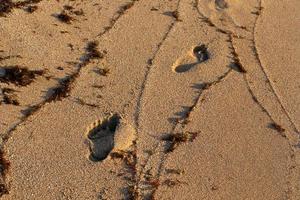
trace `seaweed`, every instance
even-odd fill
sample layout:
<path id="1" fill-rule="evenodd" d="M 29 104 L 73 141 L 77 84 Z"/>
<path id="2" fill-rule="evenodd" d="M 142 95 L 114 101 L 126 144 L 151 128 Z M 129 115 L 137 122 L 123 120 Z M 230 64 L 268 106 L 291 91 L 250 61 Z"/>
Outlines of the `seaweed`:
<path id="1" fill-rule="evenodd" d="M 149 10 L 152 11 L 158 11 L 160 9 L 153 7 Z"/>
<path id="2" fill-rule="evenodd" d="M 29 5 L 30 4 L 36 4 L 42 1 L 43 0 L 24 0 L 26 1 L 22 1 L 14 3 L 15 7 L 19 8 L 25 6 Z"/>
<path id="3" fill-rule="evenodd" d="M 104 88 L 104 85 L 98 85 L 95 84 L 91 86 L 98 89 L 100 89 Z"/>
<path id="4" fill-rule="evenodd" d="M 13 94 L 15 91 L 15 90 L 8 88 L 3 88 L 2 91 L 3 98 L 2 102 L 6 104 L 16 105 L 16 106 L 20 105 L 20 104 L 16 98 L 17 97 Z"/>
<path id="5" fill-rule="evenodd" d="M 233 35 L 231 34 L 227 35 L 229 36 L 229 41 L 231 45 L 231 50 L 232 58 L 233 62 L 228 66 L 230 67 L 236 71 L 242 73 L 247 73 L 246 69 L 245 69 L 241 63 L 240 59 L 237 52 L 236 51 L 236 50 L 233 45 Z"/>
<path id="6" fill-rule="evenodd" d="M 10 162 L 4 157 L 4 153 L 1 149 L 0 154 L 0 172 L 2 176 L 5 176 L 8 171 L 8 170 L 10 166 Z"/>
<path id="7" fill-rule="evenodd" d="M 60 101 L 64 98 L 68 97 L 71 90 L 71 85 L 74 81 L 75 77 L 73 76 L 69 76 L 64 79 L 60 80 L 60 84 L 56 87 L 51 89 L 50 88 L 51 94 L 47 99 L 46 102 L 59 101 Z"/>
<path id="8" fill-rule="evenodd" d="M 123 151 L 118 151 L 120 152 L 114 152 L 110 154 L 111 158 L 114 159 L 121 159 L 124 163 L 128 171 L 131 175 L 130 181 L 128 185 L 125 189 L 125 191 L 126 199 L 133 200 L 138 199 L 138 187 L 136 183 L 138 183 L 134 179 L 136 176 L 136 170 L 137 158 L 136 151 L 131 151 L 127 152 Z"/>
<path id="9" fill-rule="evenodd" d="M 62 7 L 66 10 L 73 10 L 74 8 L 74 7 L 69 5 L 65 5 Z"/>
<path id="10" fill-rule="evenodd" d="M 23 10 L 31 13 L 35 11 L 38 8 L 29 4 L 36 4 L 40 2 L 42 0 L 27 0 L 19 2 L 14 2 L 11 0 L 0 0 L 0 17 L 4 17 L 9 13 L 15 8 L 19 8 L 20 9 L 26 7 L 24 6 L 29 6 Z"/>
<path id="11" fill-rule="evenodd" d="M 175 133 L 167 134 L 163 137 L 162 138 L 163 141 L 165 141 L 169 142 L 169 144 L 166 148 L 165 151 L 166 153 L 173 152 L 177 146 L 183 143 L 188 142 L 193 142 L 196 137 L 197 137 L 198 133 L 196 132 L 181 132 L 179 133 Z"/>
<path id="12" fill-rule="evenodd" d="M 175 11 L 170 11 L 164 12 L 164 16 L 165 15 L 172 17 L 177 21 L 182 21 L 180 18 L 179 12 L 177 10 Z"/>
<path id="13" fill-rule="evenodd" d="M 74 19 L 73 17 L 68 14 L 63 10 L 62 12 L 54 16 L 58 19 L 58 20 L 62 22 L 67 24 L 71 24 L 71 23 Z"/>
<path id="14" fill-rule="evenodd" d="M 72 11 L 70 12 L 78 16 L 84 15 L 84 11 L 81 9 L 79 10 Z"/>
<path id="15" fill-rule="evenodd" d="M 90 60 L 95 59 L 99 59 L 104 58 L 104 53 L 100 52 L 97 48 L 99 44 L 97 41 L 91 41 L 87 43 L 86 49 L 86 53 L 84 57 L 85 57 L 85 62 L 90 62 Z"/>
<path id="16" fill-rule="evenodd" d="M 165 185 L 169 187 L 173 187 L 179 184 L 185 183 L 186 185 L 187 183 L 180 181 L 177 179 L 173 180 L 171 179 L 167 179 L 161 184 L 164 185 Z"/>
<path id="17" fill-rule="evenodd" d="M 268 126 L 268 127 L 277 131 L 280 133 L 286 132 L 285 131 L 285 129 L 281 126 L 278 124 L 274 122 L 272 124 L 271 122 Z"/>
<path id="18" fill-rule="evenodd" d="M 168 174 L 172 174 L 181 175 L 185 173 L 185 171 L 184 170 L 176 169 L 165 169 L 165 173 Z"/>
<path id="19" fill-rule="evenodd" d="M 119 159 L 123 161 L 124 161 L 124 162 L 129 169 L 134 169 L 135 172 L 136 158 L 135 152 L 132 151 L 128 152 L 122 151 L 118 151 L 120 152 L 112 152 L 110 155 L 111 158 L 114 159 Z"/>
<path id="20" fill-rule="evenodd" d="M 6 16 L 6 14 L 10 13 L 14 7 L 14 3 L 10 0 L 0 0 L 0 16 L 2 17 Z"/>
<path id="21" fill-rule="evenodd" d="M 32 83 L 34 79 L 38 76 L 42 76 L 44 74 L 44 70 L 29 70 L 29 69 L 25 67 L 21 67 L 17 65 L 13 66 L 8 66 L 0 68 L 1 69 L 3 70 L 2 74 L 0 74 L 0 82 L 16 84 L 14 85 L 19 86 L 26 86 Z"/>
<path id="22" fill-rule="evenodd" d="M 21 111 L 25 118 L 30 116 L 36 112 L 42 107 L 43 103 L 39 104 L 30 106 L 27 108 Z"/>
<path id="23" fill-rule="evenodd" d="M 126 4 L 121 6 L 117 12 L 117 13 L 121 15 L 122 13 L 123 15 L 125 11 L 131 8 L 134 4 L 134 2 L 130 2 L 126 3 Z"/>
<path id="24" fill-rule="evenodd" d="M 25 7 L 27 8 L 23 9 L 29 13 L 32 13 L 36 11 L 38 8 L 37 6 L 33 6 L 29 5 L 31 6 Z"/>
<path id="25" fill-rule="evenodd" d="M 9 194 L 8 190 L 5 184 L 4 183 L 0 183 L 0 197 L 5 194 Z"/>
<path id="26" fill-rule="evenodd" d="M 3 180 L 1 180 L 0 187 L 0 197 L 5 194 L 9 194 L 7 186 L 4 183 L 6 177 L 6 173 L 7 174 L 10 167 L 10 162 L 5 158 L 4 153 L 1 149 L 0 152 L 0 172 L 2 176 Z"/>
<path id="27" fill-rule="evenodd" d="M 110 69 L 108 68 L 99 68 L 95 70 L 96 73 L 103 76 L 107 76 L 110 72 Z"/>
<path id="28" fill-rule="evenodd" d="M 176 21 L 180 21 L 179 16 L 179 12 L 178 11 L 174 11 L 172 12 L 171 13 L 172 17 L 175 18 Z"/>

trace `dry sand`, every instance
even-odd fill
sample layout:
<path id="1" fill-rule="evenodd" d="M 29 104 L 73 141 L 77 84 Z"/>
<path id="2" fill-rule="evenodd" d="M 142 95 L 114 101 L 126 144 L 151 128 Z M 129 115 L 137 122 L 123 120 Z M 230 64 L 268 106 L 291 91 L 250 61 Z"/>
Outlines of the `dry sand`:
<path id="1" fill-rule="evenodd" d="M 0 194 L 2 199 L 187 199 L 263 199 L 283 199 L 300 200 L 300 68 L 300 0 L 273 1 L 273 0 L 94 0 L 87 1 L 79 0 L 26 0 L 20 1 L 0 0 L 0 88 L 1 177 Z"/>

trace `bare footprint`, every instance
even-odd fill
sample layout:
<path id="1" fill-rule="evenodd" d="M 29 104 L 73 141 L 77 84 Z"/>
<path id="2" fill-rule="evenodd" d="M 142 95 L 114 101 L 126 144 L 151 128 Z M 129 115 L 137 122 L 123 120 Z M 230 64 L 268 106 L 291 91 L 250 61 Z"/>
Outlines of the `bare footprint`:
<path id="1" fill-rule="evenodd" d="M 90 154 L 89 158 L 93 161 L 101 161 L 107 158 L 110 152 L 114 152 L 125 151 L 129 149 L 136 137 L 136 133 L 134 128 L 123 119 L 120 115 L 116 114 L 112 114 L 107 117 L 101 120 L 96 121 L 88 128 L 87 132 L 87 136 L 89 141 L 90 149 Z"/>
<path id="2" fill-rule="evenodd" d="M 224 0 L 215 0 L 215 4 L 217 9 L 224 9 L 228 8 L 228 5 L 226 1 Z"/>
<path id="3" fill-rule="evenodd" d="M 238 35 L 244 35 L 250 30 L 253 25 L 253 14 L 251 14 L 256 6 L 257 1 L 253 0 L 249 1 L 225 0 L 198 0 L 197 8 L 200 13 L 209 19 L 210 23 L 214 24 L 216 26 L 221 29 L 234 32 Z"/>
<path id="4" fill-rule="evenodd" d="M 188 71 L 195 66 L 203 62 L 207 61 L 210 57 L 209 53 L 207 49 L 206 45 L 202 44 L 197 46 L 196 46 L 185 55 L 174 62 L 173 67 L 172 66 L 174 72 L 181 73 L 186 72 Z"/>

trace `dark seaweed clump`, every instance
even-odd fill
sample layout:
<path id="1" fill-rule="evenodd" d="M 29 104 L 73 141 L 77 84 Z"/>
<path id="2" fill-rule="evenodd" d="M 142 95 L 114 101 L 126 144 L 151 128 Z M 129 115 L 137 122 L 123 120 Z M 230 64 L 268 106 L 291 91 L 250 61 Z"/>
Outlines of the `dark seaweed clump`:
<path id="1" fill-rule="evenodd" d="M 2 150 L 0 152 L 0 170 L 1 170 L 0 172 L 2 176 L 2 180 L 0 182 L 0 197 L 5 194 L 8 194 L 9 193 L 7 187 L 4 183 L 5 179 L 5 177 L 9 169 L 10 165 L 9 161 L 4 157 L 4 154 Z"/>
<path id="2" fill-rule="evenodd" d="M 26 68 L 22 67 L 15 65 L 17 66 L 11 66 L 1 67 L 0 70 L 4 71 L 0 75 L 0 82 L 16 84 L 14 85 L 18 86 L 26 86 L 33 82 L 34 79 L 38 76 L 40 76 L 44 74 L 44 71 L 42 70 L 30 70 Z"/>
<path id="3" fill-rule="evenodd" d="M 72 14 L 74 14 L 78 16 L 83 15 L 84 15 L 84 11 L 82 9 L 78 10 L 74 10 L 74 7 L 69 5 L 64 5 L 63 8 L 64 6 L 64 10 L 68 11 Z"/>
<path id="4" fill-rule="evenodd" d="M 36 4 L 42 1 L 43 0 L 24 0 L 26 1 L 22 1 L 14 3 L 15 7 L 20 8 L 24 6 L 26 6 L 30 4 Z"/>
<path id="5" fill-rule="evenodd" d="M 164 12 L 164 16 L 165 15 L 172 17 L 177 21 L 182 21 L 180 18 L 179 12 L 177 10 L 175 11 L 170 11 Z"/>
<path id="6" fill-rule="evenodd" d="M 37 6 L 27 6 L 29 7 L 25 8 L 25 11 L 29 12 L 27 13 L 32 13 L 36 11 L 38 8 Z"/>
<path id="7" fill-rule="evenodd" d="M 61 13 L 52 15 L 57 18 L 59 21 L 67 24 L 71 24 L 71 23 L 74 19 L 75 18 L 71 15 L 75 15 L 79 16 L 84 15 L 84 11 L 82 9 L 78 10 L 74 10 L 74 8 L 72 6 L 68 5 L 64 5 L 64 10 L 61 11 Z"/>
<path id="8" fill-rule="evenodd" d="M 117 12 L 119 13 L 117 14 L 121 14 L 119 15 L 123 14 L 128 10 L 134 5 L 134 2 L 130 2 L 126 4 L 121 6 Z"/>
<path id="9" fill-rule="evenodd" d="M 11 12 L 14 7 L 14 3 L 10 0 L 0 0 L 0 16 L 6 16 L 7 13 Z"/>
<path id="10" fill-rule="evenodd" d="M 8 190 L 4 183 L 1 183 L 0 186 L 0 197 L 5 194 L 8 194 Z"/>
<path id="11" fill-rule="evenodd" d="M 8 88 L 3 88 L 2 91 L 3 98 L 2 101 L 4 104 L 18 105 L 20 105 L 20 104 L 16 98 L 17 97 L 13 94 L 15 91 L 15 90 Z"/>
<path id="12" fill-rule="evenodd" d="M 110 69 L 108 68 L 98 68 L 100 69 L 96 69 L 95 72 L 100 75 L 102 76 L 106 76 L 110 73 Z"/>
<path id="13" fill-rule="evenodd" d="M 74 81 L 75 77 L 76 76 L 68 76 L 68 77 L 60 81 L 60 82 L 59 86 L 56 87 L 51 89 L 50 91 L 51 91 L 50 97 L 47 100 L 47 102 L 58 101 L 62 100 L 64 98 L 69 96 L 71 90 L 71 86 Z"/>
<path id="14" fill-rule="evenodd" d="M 104 53 L 100 52 L 97 48 L 99 44 L 97 41 L 91 41 L 90 43 L 89 41 L 86 48 L 85 61 L 88 62 L 93 59 L 100 59 L 104 57 Z"/>
<path id="15" fill-rule="evenodd" d="M 170 145 L 166 146 L 165 152 L 167 153 L 169 152 L 173 152 L 176 147 L 182 143 L 189 142 L 193 142 L 196 137 L 197 137 L 198 133 L 196 132 L 185 132 L 181 133 L 177 133 L 167 134 L 163 137 L 162 138 L 163 141 L 167 141 L 169 144 Z"/>
<path id="16" fill-rule="evenodd" d="M 280 133 L 286 132 L 285 131 L 285 129 L 283 127 L 276 123 L 270 123 L 268 127 L 277 131 Z"/>
<path id="17" fill-rule="evenodd" d="M 9 13 L 15 8 L 25 8 L 23 7 L 28 6 L 25 10 L 30 13 L 34 12 L 37 8 L 36 6 L 29 5 L 32 4 L 36 4 L 40 2 L 42 0 L 27 0 L 18 2 L 14 2 L 11 0 L 0 0 L 0 17 L 4 17 Z"/>
<path id="18" fill-rule="evenodd" d="M 172 12 L 171 13 L 172 17 L 175 18 L 176 21 L 180 21 L 179 18 L 179 12 L 178 11 L 174 11 Z"/>
<path id="19" fill-rule="evenodd" d="M 71 24 L 71 23 L 74 19 L 73 17 L 68 14 L 64 11 L 62 11 L 62 12 L 56 15 L 56 18 L 60 21 L 67 24 Z"/>

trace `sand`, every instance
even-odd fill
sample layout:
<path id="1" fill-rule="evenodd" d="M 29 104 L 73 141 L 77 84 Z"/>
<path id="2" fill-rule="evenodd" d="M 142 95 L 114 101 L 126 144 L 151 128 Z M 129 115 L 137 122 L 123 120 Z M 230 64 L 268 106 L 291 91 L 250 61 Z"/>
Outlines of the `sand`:
<path id="1" fill-rule="evenodd" d="M 71 0 L 50 1 L 44 0 L 0 0 L 0 104 L 1 164 L 0 199 L 162 199 L 271 199 L 300 199 L 300 68 L 300 29 L 300 2 L 296 0 L 275 1 L 269 0 L 115 0 L 93 0 L 89 1 Z"/>

